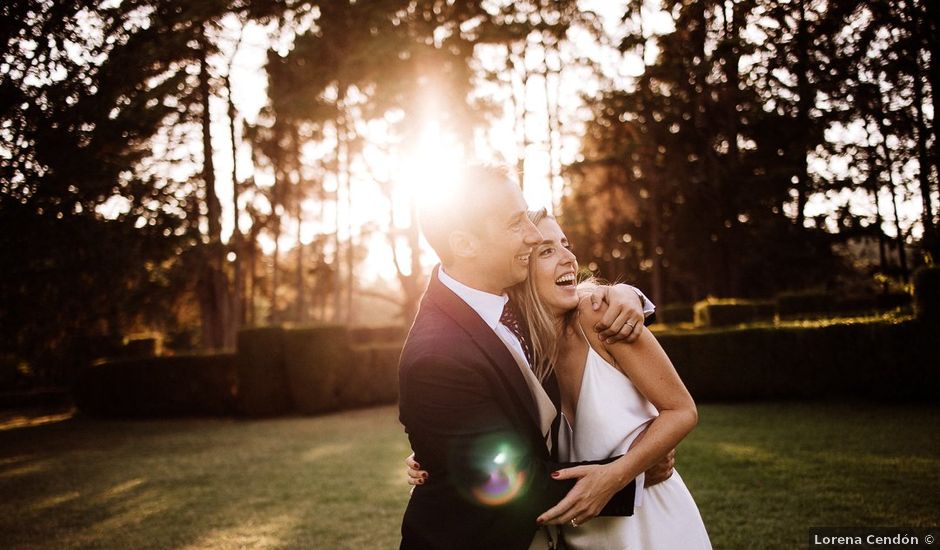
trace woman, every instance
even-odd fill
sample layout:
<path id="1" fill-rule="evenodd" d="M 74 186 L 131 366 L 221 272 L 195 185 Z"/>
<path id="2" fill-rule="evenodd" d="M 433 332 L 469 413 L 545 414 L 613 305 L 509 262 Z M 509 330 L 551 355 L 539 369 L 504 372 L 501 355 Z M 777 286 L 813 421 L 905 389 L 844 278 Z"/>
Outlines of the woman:
<path id="1" fill-rule="evenodd" d="M 580 479 L 566 498 L 538 518 L 541 524 L 562 526 L 567 545 L 574 549 L 683 549 L 712 548 L 696 504 L 678 473 L 663 482 L 639 492 L 633 517 L 595 517 L 613 495 L 635 478 L 642 488 L 642 474 L 675 446 L 692 430 L 698 420 L 695 404 L 660 345 L 648 330 L 634 343 L 606 344 L 591 327 L 601 320 L 588 301 L 581 302 L 577 283 L 578 263 L 560 226 L 544 209 L 529 215 L 544 237 L 530 255 L 528 279 L 509 292 L 528 324 L 535 372 L 542 381 L 554 368 L 561 391 L 562 426 L 559 438 L 560 456 L 571 463 L 624 455 L 610 464 L 573 467 L 557 473 L 557 479 Z M 543 530 L 532 543 L 532 549 L 548 547 Z M 423 476 L 415 469 L 411 479 L 420 481 Z"/>

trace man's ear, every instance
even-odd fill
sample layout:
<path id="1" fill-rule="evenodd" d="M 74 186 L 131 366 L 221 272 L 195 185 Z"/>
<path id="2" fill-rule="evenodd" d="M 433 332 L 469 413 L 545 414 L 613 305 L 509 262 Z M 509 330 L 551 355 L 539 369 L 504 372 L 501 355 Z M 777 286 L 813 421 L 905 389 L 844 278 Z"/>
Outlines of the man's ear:
<path id="1" fill-rule="evenodd" d="M 450 233 L 448 242 L 451 250 L 454 256 L 460 258 L 472 258 L 477 255 L 479 243 L 477 237 L 468 232 L 457 230 Z"/>

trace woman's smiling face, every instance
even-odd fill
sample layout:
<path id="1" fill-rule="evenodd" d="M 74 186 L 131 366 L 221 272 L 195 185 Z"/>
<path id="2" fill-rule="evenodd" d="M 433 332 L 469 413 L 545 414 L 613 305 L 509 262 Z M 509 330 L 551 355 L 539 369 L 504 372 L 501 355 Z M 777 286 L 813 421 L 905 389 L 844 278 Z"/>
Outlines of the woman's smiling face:
<path id="1" fill-rule="evenodd" d="M 541 300 L 557 318 L 578 306 L 577 279 L 578 266 L 576 257 L 572 252 L 567 238 L 554 218 L 545 217 L 536 225 L 544 238 L 533 250 L 530 261 L 530 275 L 533 279 L 535 290 Z"/>

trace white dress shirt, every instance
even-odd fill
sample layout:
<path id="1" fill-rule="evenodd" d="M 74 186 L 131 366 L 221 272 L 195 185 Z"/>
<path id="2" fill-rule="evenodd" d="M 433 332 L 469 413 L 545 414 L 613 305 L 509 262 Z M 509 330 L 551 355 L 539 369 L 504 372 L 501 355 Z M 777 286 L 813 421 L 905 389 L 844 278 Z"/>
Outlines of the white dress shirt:
<path id="1" fill-rule="evenodd" d="M 556 408 L 533 371 L 526 357 L 520 340 L 509 328 L 500 322 L 503 310 L 510 297 L 505 294 L 498 295 L 472 288 L 449 276 L 441 265 L 438 271 L 441 283 L 452 291 L 473 309 L 494 332 L 507 347 L 518 364 L 539 412 L 540 426 L 549 450 L 552 448 L 551 425 L 558 413 Z M 644 315 L 648 316 L 655 311 L 655 306 L 640 290 L 633 287 L 640 298 L 644 309 Z M 642 488 L 642 477 L 638 480 L 638 487 Z"/>
<path id="2" fill-rule="evenodd" d="M 557 410 L 528 363 L 520 340 L 509 328 L 500 322 L 503 310 L 509 299 L 506 294 L 497 295 L 472 288 L 447 275 L 442 266 L 439 270 L 439 281 L 470 306 L 494 332 L 506 346 L 517 363 L 535 402 L 539 413 L 540 427 L 549 450 L 552 449 L 551 426 L 557 414 Z"/>

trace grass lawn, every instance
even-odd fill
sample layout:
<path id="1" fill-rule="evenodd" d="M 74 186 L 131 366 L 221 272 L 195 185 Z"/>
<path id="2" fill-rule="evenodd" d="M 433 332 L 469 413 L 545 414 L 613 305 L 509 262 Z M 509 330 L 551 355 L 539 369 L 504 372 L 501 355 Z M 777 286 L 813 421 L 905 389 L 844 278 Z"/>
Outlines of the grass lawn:
<path id="1" fill-rule="evenodd" d="M 408 451 L 393 406 L 320 417 L 297 417 L 263 420 L 201 419 L 142 421 L 108 421 L 74 418 L 31 427 L 0 423 L 0 548 L 397 548 L 399 520 L 407 499 L 402 460 Z M 937 526 L 940 504 L 940 447 L 936 435 L 940 420 L 939 407 L 802 404 L 701 405 L 699 427 L 679 449 L 679 469 L 697 499 L 716 548 L 805 548 L 809 526 Z"/>

